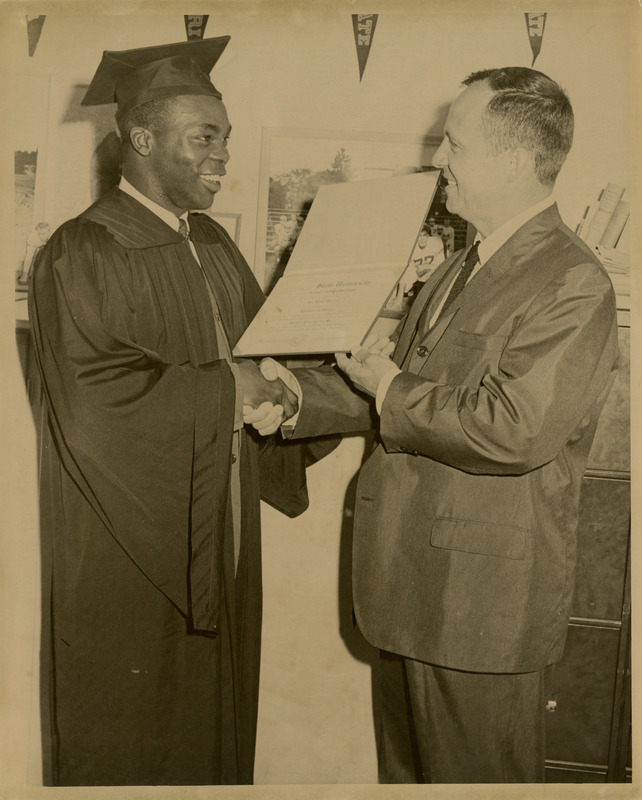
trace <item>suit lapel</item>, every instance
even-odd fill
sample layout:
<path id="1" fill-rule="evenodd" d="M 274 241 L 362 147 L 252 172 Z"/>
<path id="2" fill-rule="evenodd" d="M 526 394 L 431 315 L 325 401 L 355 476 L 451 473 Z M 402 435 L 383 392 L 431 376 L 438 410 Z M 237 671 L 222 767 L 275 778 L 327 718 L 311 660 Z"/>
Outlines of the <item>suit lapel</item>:
<path id="1" fill-rule="evenodd" d="M 465 250 L 456 253 L 444 262 L 427 280 L 414 301 L 404 323 L 394 355 L 394 361 L 399 367 L 403 363 L 410 347 L 417 335 L 419 322 L 424 312 L 434 298 L 436 291 L 446 276 L 453 273 L 460 267 Z"/>
<path id="2" fill-rule="evenodd" d="M 473 301 L 483 304 L 485 293 L 490 290 L 494 281 L 505 272 L 510 269 L 522 268 L 525 259 L 530 258 L 537 245 L 554 229 L 564 225 L 555 203 L 524 224 L 497 250 L 471 279 L 449 308 L 447 313 L 433 328 L 423 332 L 418 329 L 419 319 L 434 295 L 436 288 L 449 271 L 451 276 L 461 265 L 465 250 L 460 251 L 431 276 L 430 282 L 435 279 L 429 289 L 428 282 L 415 301 L 403 330 L 395 355 L 395 362 L 399 365 L 404 361 L 412 344 L 420 341 L 429 351 L 433 349 L 449 325 L 458 309 Z"/>

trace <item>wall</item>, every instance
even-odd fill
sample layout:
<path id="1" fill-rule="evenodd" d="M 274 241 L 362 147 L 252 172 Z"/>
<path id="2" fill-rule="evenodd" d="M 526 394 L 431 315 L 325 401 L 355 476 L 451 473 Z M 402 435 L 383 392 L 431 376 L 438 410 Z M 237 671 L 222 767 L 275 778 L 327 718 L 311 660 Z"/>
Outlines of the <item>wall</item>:
<path id="1" fill-rule="evenodd" d="M 523 12 L 510 3 L 481 9 L 473 3 L 401 2 L 382 0 L 367 7 L 347 1 L 318 4 L 263 2 L 234 3 L 226 0 L 198 8 L 211 13 L 206 35 L 231 34 L 231 42 L 214 71 L 213 80 L 224 96 L 233 126 L 229 172 L 214 208 L 242 215 L 240 247 L 251 265 L 255 262 L 262 128 L 274 127 L 377 132 L 384 134 L 440 135 L 447 108 L 464 76 L 475 69 L 506 64 L 531 65 L 531 55 Z M 372 651 L 351 628 L 349 616 L 349 555 L 342 499 L 360 460 L 362 441 L 352 438 L 327 460 L 310 469 L 311 508 L 299 520 L 287 520 L 267 507 L 264 512 L 265 618 L 256 783 L 266 784 L 315 783 L 373 784 L 376 774 L 369 680 Z M 78 103 L 104 49 L 124 49 L 185 39 L 182 10 L 131 15 L 125 7 L 105 3 L 97 13 L 66 13 L 65 6 L 45 5 L 46 20 L 35 56 L 28 59 L 23 14 L 13 13 L 9 49 L 16 111 L 26 82 L 50 86 L 47 107 L 32 115 L 42 131 L 36 209 L 54 226 L 82 210 L 96 195 L 90 165 L 96 147 L 112 127 L 110 109 L 79 109 Z M 572 226 L 607 180 L 631 184 L 632 69 L 630 53 L 634 36 L 630 15 L 636 3 L 577 3 L 572 6 L 550 2 L 542 49 L 535 66 L 558 80 L 570 93 L 576 115 L 576 143 L 559 180 L 558 196 L 563 217 Z M 27 694 L 19 696 L 23 712 L 11 745 L 17 782 L 37 783 L 36 655 L 37 521 L 35 514 L 35 447 L 23 396 L 18 388 L 11 391 L 12 418 L 3 422 L 19 456 L 19 502 L 14 502 L 17 535 L 9 555 L 12 599 L 20 613 L 9 629 L 15 640 L 10 673 Z M 365 76 L 359 81 L 350 14 L 361 11 L 380 13 Z M 14 131 L 27 135 L 24 115 L 13 118 Z M 14 356 L 9 354 L 11 380 L 19 382 Z"/>
<path id="2" fill-rule="evenodd" d="M 233 127 L 231 172 L 215 207 L 243 214 L 241 248 L 252 263 L 256 228 L 257 185 L 262 127 L 278 127 L 440 135 L 448 105 L 465 75 L 478 68 L 510 63 L 530 66 L 531 56 L 523 13 L 439 13 L 435 3 L 426 3 L 423 13 L 401 13 L 404 3 L 384 2 L 379 7 L 391 6 L 388 13 L 381 12 L 364 78 L 359 83 L 350 14 L 354 9 L 346 2 L 325 3 L 326 12 L 289 12 L 279 3 L 243 4 L 258 9 L 253 13 L 229 13 L 230 2 L 219 3 L 208 24 L 207 35 L 231 34 L 231 40 L 212 77 L 224 96 Z M 564 218 L 572 225 L 579 219 L 587 202 L 607 180 L 627 183 L 630 164 L 630 51 L 626 41 L 634 35 L 622 11 L 629 3 L 595 4 L 592 13 L 549 12 L 542 49 L 535 66 L 555 78 L 569 91 L 576 115 L 576 142 L 558 183 L 558 193 Z M 125 49 L 185 38 L 182 16 L 166 14 L 143 18 L 134 26 L 126 15 L 102 16 L 98 26 L 94 15 L 48 15 L 34 59 L 22 58 L 24 68 L 51 77 L 47 196 L 43 207 L 53 223 L 69 218 L 93 198 L 89 171 L 80 168 L 112 124 L 112 109 L 77 107 L 102 49 Z"/>

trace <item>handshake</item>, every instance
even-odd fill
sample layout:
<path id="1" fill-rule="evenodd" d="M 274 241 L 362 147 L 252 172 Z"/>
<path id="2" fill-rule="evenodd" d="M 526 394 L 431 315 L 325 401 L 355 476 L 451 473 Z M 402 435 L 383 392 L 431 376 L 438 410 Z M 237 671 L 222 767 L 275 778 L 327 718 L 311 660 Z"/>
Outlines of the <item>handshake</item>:
<path id="1" fill-rule="evenodd" d="M 276 431 L 282 423 L 298 414 L 301 396 L 301 389 L 294 375 L 287 369 L 271 358 L 264 358 L 258 367 L 253 361 L 245 360 L 238 364 L 241 374 L 241 389 L 243 393 L 243 422 L 253 426 L 261 435 L 268 435 Z M 370 334 L 363 343 L 352 349 L 350 353 L 335 353 L 336 363 L 358 390 L 375 398 L 381 383 L 386 391 L 391 379 L 400 371 L 391 359 L 396 344 L 388 338 Z"/>
<path id="2" fill-rule="evenodd" d="M 243 398 L 243 420 L 245 424 L 250 424 L 262 435 L 268 435 L 276 431 L 282 423 L 296 415 L 299 409 L 299 400 L 297 382 L 288 370 L 282 367 L 272 359 L 264 359 L 259 367 L 252 360 L 244 360 L 237 363 L 240 374 L 240 388 Z"/>

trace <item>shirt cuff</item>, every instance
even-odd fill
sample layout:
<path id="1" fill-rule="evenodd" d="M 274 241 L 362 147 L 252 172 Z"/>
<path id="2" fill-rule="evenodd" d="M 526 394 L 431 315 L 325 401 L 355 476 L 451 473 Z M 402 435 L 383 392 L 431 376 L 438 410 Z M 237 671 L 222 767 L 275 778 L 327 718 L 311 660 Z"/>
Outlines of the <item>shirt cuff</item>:
<path id="1" fill-rule="evenodd" d="M 396 365 L 393 365 L 390 370 L 388 370 L 380 381 L 377 389 L 375 401 L 376 405 L 377 413 L 381 415 L 383 404 L 390 385 L 396 376 L 402 372 Z"/>

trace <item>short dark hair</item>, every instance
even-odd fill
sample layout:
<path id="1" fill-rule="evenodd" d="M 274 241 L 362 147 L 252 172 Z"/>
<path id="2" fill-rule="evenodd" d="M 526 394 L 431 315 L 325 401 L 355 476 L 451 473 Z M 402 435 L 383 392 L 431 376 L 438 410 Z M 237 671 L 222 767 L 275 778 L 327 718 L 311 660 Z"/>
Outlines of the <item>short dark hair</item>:
<path id="1" fill-rule="evenodd" d="M 574 116 L 570 101 L 565 91 L 554 81 L 545 74 L 526 67 L 506 67 L 478 71 L 471 74 L 462 82 L 465 87 L 481 81 L 486 81 L 495 93 L 484 110 L 483 129 L 494 153 L 514 147 L 523 147 L 533 153 L 535 164 L 535 173 L 539 181 L 544 185 L 554 183 L 573 142 Z"/>
<path id="2" fill-rule="evenodd" d="M 122 146 L 130 144 L 130 131 L 136 127 L 143 127 L 157 134 L 162 133 L 166 128 L 170 119 L 172 106 L 175 100 L 175 96 L 166 96 L 148 101 L 124 113 L 116 112 L 116 122 L 119 130 Z"/>

